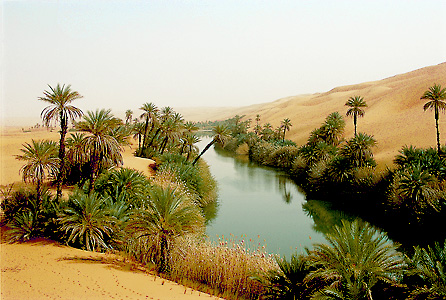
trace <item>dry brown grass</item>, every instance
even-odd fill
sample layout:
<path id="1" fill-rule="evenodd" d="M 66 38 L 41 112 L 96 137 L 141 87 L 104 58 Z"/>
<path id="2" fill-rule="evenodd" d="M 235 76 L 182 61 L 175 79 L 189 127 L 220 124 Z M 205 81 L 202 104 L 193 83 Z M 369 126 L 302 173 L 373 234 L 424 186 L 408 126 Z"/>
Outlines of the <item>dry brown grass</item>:
<path id="1" fill-rule="evenodd" d="M 244 240 L 236 241 L 232 238 L 228 240 L 220 237 L 219 243 L 214 243 L 207 241 L 198 241 L 194 239 L 186 238 L 181 240 L 172 257 L 171 267 L 172 267 L 171 275 L 173 279 L 180 282 L 186 278 L 191 281 L 198 282 L 218 292 L 219 295 L 227 299 L 257 299 L 263 290 L 263 286 L 258 282 L 252 279 L 252 276 L 260 272 L 277 268 L 277 266 L 273 256 L 266 254 L 263 247 L 253 248 L 248 246 Z"/>

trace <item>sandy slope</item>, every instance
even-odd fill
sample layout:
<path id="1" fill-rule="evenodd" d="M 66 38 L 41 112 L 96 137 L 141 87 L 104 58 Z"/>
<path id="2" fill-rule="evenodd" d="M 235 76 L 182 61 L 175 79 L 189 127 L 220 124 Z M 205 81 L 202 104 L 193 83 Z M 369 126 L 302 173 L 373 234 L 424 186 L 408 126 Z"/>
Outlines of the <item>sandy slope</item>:
<path id="1" fill-rule="evenodd" d="M 1 300 L 14 299 L 140 299 L 161 299 L 165 300 L 176 299 L 219 299 L 191 289 L 148 273 L 142 269 L 127 262 L 124 262 L 122 258 L 109 254 L 94 253 L 59 245 L 59 244 L 43 240 L 20 244 L 1 244 Z"/>
<path id="2" fill-rule="evenodd" d="M 319 126 L 330 113 L 337 111 L 344 116 L 348 108 L 344 106 L 349 97 L 357 95 L 363 96 L 369 106 L 365 110 L 365 117 L 358 119 L 358 131 L 373 135 L 378 142 L 378 145 L 374 152 L 378 162 L 389 164 L 404 144 L 420 147 L 435 147 L 436 143 L 435 124 L 433 111 L 423 112 L 423 105 L 426 101 L 420 99 L 424 92 L 436 82 L 446 88 L 446 62 L 438 65 L 424 68 L 378 81 L 370 82 L 335 88 L 325 93 L 287 97 L 273 102 L 232 109 L 224 108 L 220 111 L 216 108 L 192 109 L 177 109 L 186 119 L 199 121 L 225 119 L 238 114 L 254 120 L 258 113 L 261 117 L 261 124 L 268 122 L 277 127 L 283 119 L 289 118 L 294 126 L 286 136 L 301 145 L 305 143 L 311 131 Z M 442 142 L 446 142 L 446 115 L 442 114 L 440 118 L 440 137 Z M 352 136 L 354 130 L 352 118 L 346 118 L 346 138 Z"/>
<path id="3" fill-rule="evenodd" d="M 0 185 L 5 185 L 22 180 L 21 175 L 19 171 L 24 162 L 15 159 L 15 155 L 20 155 L 21 153 L 20 149 L 23 148 L 23 143 L 31 143 L 32 140 L 46 140 L 44 139 L 58 141 L 59 137 L 57 130 L 50 131 L 43 129 L 26 128 L 25 131 L 17 127 L 1 128 L 0 141 L 1 145 L 0 160 Z M 149 159 L 139 158 L 134 156 L 135 145 L 124 147 L 123 157 L 124 163 L 123 167 L 133 168 L 142 172 L 147 176 L 151 175 L 148 166 L 153 161 Z M 69 132 L 67 136 L 71 136 Z"/>

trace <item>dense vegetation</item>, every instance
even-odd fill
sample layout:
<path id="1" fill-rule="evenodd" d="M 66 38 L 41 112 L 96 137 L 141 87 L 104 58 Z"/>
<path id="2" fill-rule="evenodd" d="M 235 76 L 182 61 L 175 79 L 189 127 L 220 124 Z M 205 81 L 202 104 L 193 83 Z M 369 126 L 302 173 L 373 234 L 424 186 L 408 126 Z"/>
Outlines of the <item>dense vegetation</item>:
<path id="1" fill-rule="evenodd" d="M 17 158 L 26 162 L 21 171 L 25 182 L 33 183 L 25 188 L 4 190 L 1 205 L 11 241 L 25 241 L 35 237 L 48 237 L 78 247 L 93 251 L 116 251 L 183 283 L 195 282 L 195 286 L 228 298 L 241 299 L 440 299 L 446 299 L 446 241 L 444 235 L 446 162 L 443 149 L 419 149 L 412 146 L 404 147 L 395 159 L 395 169 L 378 172 L 372 150 L 377 141 L 371 135 L 357 131 L 357 117 L 364 116 L 365 100 L 358 96 L 349 98 L 347 115 L 354 118 L 355 135 L 348 139 L 343 136 L 345 121 L 339 112 L 331 113 L 319 128 L 312 131 L 305 145 L 299 146 L 285 138 L 292 125 L 287 117 L 275 130 L 269 122 L 261 126 L 259 114 L 251 131 L 251 120 L 243 120 L 243 115 L 212 124 L 212 138 L 200 154 L 195 144 L 201 139 L 197 136 L 198 125 L 183 120 L 182 116 L 167 107 L 160 110 L 152 103 L 143 103 L 141 117 L 133 119 L 133 111 L 126 111 L 125 122 L 115 117 L 109 109 L 84 113 L 71 105 L 71 101 L 82 97 L 67 85 L 46 91 L 41 99 L 52 103 L 42 113 L 45 123 L 58 122 L 62 130 L 59 144 L 49 141 L 36 141 L 26 144 Z M 303 187 L 309 198 L 323 198 L 346 210 L 351 210 L 394 235 L 393 240 L 401 238 L 392 227 L 405 228 L 415 238 L 414 230 L 433 230 L 439 241 L 405 248 L 403 254 L 384 232 L 362 220 L 344 221 L 327 234 L 328 244 L 316 244 L 304 254 L 291 256 L 290 260 L 268 255 L 260 248 L 253 250 L 245 247 L 247 242 L 222 239 L 218 244 L 211 244 L 204 235 L 206 221 L 216 214 L 216 185 L 205 162 L 201 158 L 213 144 L 238 153 L 247 153 L 254 162 L 285 170 Z M 123 148 L 129 144 L 131 136 L 139 143 L 134 155 L 153 159 L 154 176 L 148 178 L 138 171 L 121 167 Z M 431 101 L 424 108 L 434 108 L 439 146 L 438 116 L 446 91 L 435 85 L 421 97 Z M 65 184 L 73 187 L 67 198 L 62 197 L 61 188 Z M 83 119 L 74 123 L 73 132 L 66 138 L 69 123 L 82 115 Z M 56 196 L 52 195 L 47 186 L 52 183 L 56 186 Z"/>

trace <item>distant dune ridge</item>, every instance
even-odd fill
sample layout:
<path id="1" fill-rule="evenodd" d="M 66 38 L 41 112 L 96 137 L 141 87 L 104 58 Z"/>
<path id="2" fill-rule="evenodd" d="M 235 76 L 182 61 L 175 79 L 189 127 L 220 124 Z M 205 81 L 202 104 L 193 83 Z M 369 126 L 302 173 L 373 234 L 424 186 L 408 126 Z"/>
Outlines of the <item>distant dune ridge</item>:
<path id="1" fill-rule="evenodd" d="M 283 119 L 289 118 L 293 126 L 286 137 L 301 145 L 305 143 L 311 131 L 319 126 L 330 113 L 337 111 L 345 117 L 346 123 L 345 137 L 349 139 L 354 133 L 353 118 L 345 116 L 347 109 L 344 105 L 349 97 L 357 95 L 362 96 L 369 106 L 365 108 L 365 116 L 358 119 L 358 132 L 364 132 L 374 136 L 378 143 L 374 151 L 376 160 L 382 164 L 390 165 L 394 157 L 404 145 L 413 145 L 417 147 L 435 147 L 436 139 L 434 113 L 430 111 L 423 112 L 423 104 L 428 101 L 419 99 L 429 87 L 435 84 L 440 84 L 444 89 L 446 85 L 446 62 L 438 65 L 427 67 L 381 80 L 339 87 L 324 93 L 286 97 L 273 102 L 237 108 L 176 108 L 188 120 L 198 121 L 213 120 L 222 120 L 237 115 L 244 115 L 254 121 L 257 114 L 261 116 L 261 124 L 268 122 L 277 127 Z M 440 117 L 440 140 L 442 144 L 446 144 L 446 114 L 442 113 Z"/>

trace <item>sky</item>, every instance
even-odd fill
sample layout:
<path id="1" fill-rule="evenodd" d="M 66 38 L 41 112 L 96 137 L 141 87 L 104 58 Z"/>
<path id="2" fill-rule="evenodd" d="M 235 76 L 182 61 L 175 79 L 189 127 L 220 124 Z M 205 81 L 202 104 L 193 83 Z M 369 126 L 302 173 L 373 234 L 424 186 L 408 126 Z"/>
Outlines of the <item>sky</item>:
<path id="1" fill-rule="evenodd" d="M 29 118 L 33 125 L 40 120 L 40 113 L 46 104 L 38 99 L 49 86 L 69 84 L 84 97 L 72 103 L 84 111 L 110 107 L 119 117 L 128 108 L 140 115 L 139 107 L 146 102 L 153 102 L 159 107 L 243 106 L 273 101 L 283 97 L 328 91 L 334 87 L 382 79 L 446 61 L 446 0 L 311 1 L 307 0 L 282 1 L 222 0 L 99 1 L 95 0 L 59 1 L 3 1 L 1 3 L 1 114 L 2 125 L 16 125 L 18 119 Z"/>

